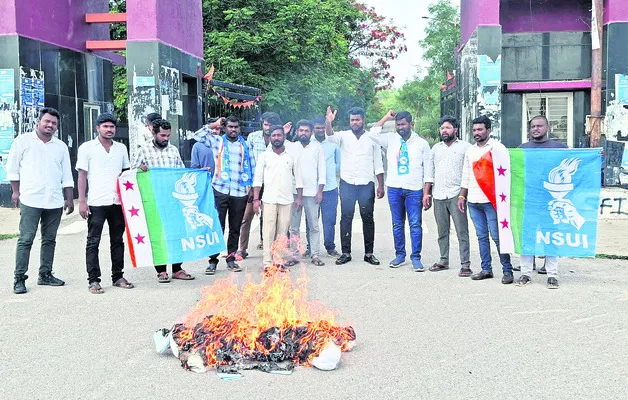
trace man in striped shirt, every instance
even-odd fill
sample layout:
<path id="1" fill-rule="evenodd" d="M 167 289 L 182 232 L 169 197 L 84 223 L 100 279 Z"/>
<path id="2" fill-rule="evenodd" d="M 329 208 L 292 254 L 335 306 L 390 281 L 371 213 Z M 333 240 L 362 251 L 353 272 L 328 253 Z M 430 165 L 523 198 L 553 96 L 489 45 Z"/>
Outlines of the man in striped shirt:
<path id="1" fill-rule="evenodd" d="M 131 168 L 138 168 L 145 172 L 150 168 L 158 167 L 171 168 L 185 168 L 184 164 L 181 159 L 178 149 L 169 142 L 171 130 L 171 125 L 167 120 L 159 119 L 152 122 L 153 130 L 153 140 L 140 148 L 134 161 Z M 181 268 L 182 263 L 177 263 L 172 265 L 172 279 L 191 280 L 195 278 Z M 154 267 L 158 274 L 158 280 L 161 284 L 170 282 L 170 278 L 167 273 L 167 265 L 159 265 Z"/>

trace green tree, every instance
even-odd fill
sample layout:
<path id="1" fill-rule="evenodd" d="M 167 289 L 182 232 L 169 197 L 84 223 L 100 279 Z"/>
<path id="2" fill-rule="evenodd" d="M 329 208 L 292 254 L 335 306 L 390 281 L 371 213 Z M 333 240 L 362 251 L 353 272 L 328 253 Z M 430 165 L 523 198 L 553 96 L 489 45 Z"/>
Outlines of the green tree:
<path id="1" fill-rule="evenodd" d="M 113 70 L 114 111 L 121 124 L 128 124 L 128 95 L 127 78 L 126 74 L 127 70 L 125 65 L 114 65 Z M 110 29 L 110 38 L 113 40 L 125 40 L 127 36 L 126 24 L 111 24 Z M 110 0 L 109 4 L 110 8 L 110 12 L 119 13 L 126 12 L 126 0 Z M 122 52 L 123 56 L 126 52 Z"/>
<path id="2" fill-rule="evenodd" d="M 338 107 L 343 115 L 346 109 L 354 105 L 367 106 L 374 100 L 376 90 L 389 86 L 393 79 L 387 72 L 389 60 L 405 49 L 402 33 L 371 9 L 352 0 L 304 0 L 297 2 L 290 0 L 203 0 L 205 42 L 205 58 L 208 65 L 216 65 L 215 79 L 262 88 L 264 108 L 278 111 L 285 119 L 295 119 L 323 113 L 327 105 Z M 363 60 L 371 61 L 368 66 L 362 67 Z"/>
<path id="3" fill-rule="evenodd" d="M 428 70 L 428 75 L 437 74 L 440 78 L 444 78 L 448 72 L 453 72 L 455 68 L 455 61 L 454 54 L 456 46 L 460 43 L 460 34 L 459 11 L 457 7 L 452 6 L 449 0 L 439 0 L 435 3 L 431 4 L 428 8 L 430 22 L 425 29 L 425 38 L 418 43 L 423 50 L 423 59 L 430 63 Z"/>

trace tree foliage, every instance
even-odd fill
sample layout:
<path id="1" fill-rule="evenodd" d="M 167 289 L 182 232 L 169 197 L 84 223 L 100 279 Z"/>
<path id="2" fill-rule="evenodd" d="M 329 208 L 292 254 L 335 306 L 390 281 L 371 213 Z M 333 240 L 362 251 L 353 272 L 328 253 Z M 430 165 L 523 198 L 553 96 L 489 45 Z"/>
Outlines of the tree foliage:
<path id="1" fill-rule="evenodd" d="M 425 30 L 425 38 L 418 43 L 423 50 L 423 58 L 429 65 L 424 76 L 420 76 L 419 71 L 414 79 L 405 83 L 401 88 L 382 92 L 378 96 L 370 114 L 373 121 L 379 119 L 388 109 L 401 110 L 407 110 L 413 114 L 415 123 L 414 130 L 427 139 L 433 142 L 439 139 L 437 124 L 440 117 L 440 88 L 446 78 L 447 73 L 455 71 L 455 48 L 459 41 L 460 35 L 458 19 L 459 12 L 457 8 L 451 5 L 449 0 L 439 0 L 428 7 L 430 22 Z"/>
<path id="2" fill-rule="evenodd" d="M 323 113 L 327 105 L 331 104 L 343 111 L 352 106 L 366 106 L 374 100 L 376 90 L 388 87 L 394 78 L 387 73 L 389 66 L 388 61 L 404 50 L 403 35 L 392 25 L 369 8 L 352 0 L 302 0 L 297 2 L 290 0 L 203 0 L 205 40 L 205 58 L 208 65 L 216 65 L 216 79 L 262 88 L 264 108 L 278 112 L 285 118 L 294 119 Z"/>
<path id="3" fill-rule="evenodd" d="M 127 76 L 126 74 L 127 70 L 125 65 L 114 65 L 113 68 L 114 114 L 118 117 L 120 125 L 128 123 L 128 97 Z M 127 32 L 125 24 L 111 24 L 110 31 L 110 38 L 113 40 L 125 40 Z M 109 4 L 110 8 L 110 12 L 119 13 L 126 12 L 126 0 L 110 0 Z"/>

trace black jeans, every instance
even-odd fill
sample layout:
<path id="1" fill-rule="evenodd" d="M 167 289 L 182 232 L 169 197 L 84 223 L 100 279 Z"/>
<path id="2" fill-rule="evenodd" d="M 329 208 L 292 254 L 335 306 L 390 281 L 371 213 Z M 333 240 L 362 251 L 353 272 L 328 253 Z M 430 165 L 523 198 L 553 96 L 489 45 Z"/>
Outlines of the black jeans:
<path id="1" fill-rule="evenodd" d="M 340 192 L 341 210 L 340 231 L 342 251 L 345 254 L 351 254 L 351 244 L 352 222 L 354 216 L 356 200 L 358 202 L 360 215 L 362 220 L 363 228 L 365 254 L 372 254 L 374 245 L 374 235 L 375 227 L 373 215 L 375 196 L 374 183 L 372 182 L 366 185 L 351 185 L 340 179 L 340 184 L 339 188 Z"/>
<path id="2" fill-rule="evenodd" d="M 229 232 L 227 242 L 227 249 L 228 255 L 226 261 L 235 261 L 235 253 L 238 249 L 241 226 L 245 212 L 247 203 L 247 196 L 237 197 L 221 193 L 214 189 L 214 195 L 216 208 L 218 212 L 221 226 L 224 234 L 227 212 L 229 215 Z M 218 254 L 210 256 L 210 261 L 218 263 Z"/>
<path id="3" fill-rule="evenodd" d="M 96 282 L 100 282 L 101 272 L 99 260 L 99 246 L 105 221 L 106 221 L 109 227 L 110 245 L 110 253 L 112 265 L 111 269 L 112 273 L 111 278 L 114 283 L 118 280 L 123 277 L 124 259 L 124 244 L 123 237 L 125 230 L 125 223 L 123 211 L 120 205 L 109 205 L 107 206 L 89 206 L 90 214 L 87 221 L 88 225 L 88 232 L 86 248 L 86 264 L 89 283 Z"/>
<path id="4" fill-rule="evenodd" d="M 14 275 L 16 280 L 25 280 L 28 268 L 31 250 L 34 239 L 36 235 L 38 225 L 41 223 L 41 245 L 39 274 L 42 275 L 51 272 L 54 259 L 54 255 L 56 244 L 56 237 L 63 210 L 62 208 L 51 209 L 33 208 L 20 203 L 20 223 L 19 227 L 20 233 L 16 248 L 16 262 Z"/>

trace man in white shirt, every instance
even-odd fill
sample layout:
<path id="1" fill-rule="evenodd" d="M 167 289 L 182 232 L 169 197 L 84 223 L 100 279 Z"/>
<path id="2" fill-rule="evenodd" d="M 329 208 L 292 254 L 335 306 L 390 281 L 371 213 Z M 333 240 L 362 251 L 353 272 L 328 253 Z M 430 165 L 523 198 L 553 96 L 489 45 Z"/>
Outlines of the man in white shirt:
<path id="1" fill-rule="evenodd" d="M 444 116 L 440 121 L 440 134 L 442 141 L 433 146 L 426 169 L 424 194 L 423 201 L 424 209 L 428 210 L 432 204 L 432 195 L 434 200 L 434 214 L 438 230 L 438 242 L 440 253 L 440 260 L 428 269 L 433 272 L 449 269 L 450 231 L 450 222 L 453 220 L 458 240 L 461 268 L 458 275 L 462 277 L 467 277 L 473 275 L 470 266 L 469 237 L 467 213 L 458 210 L 458 198 L 460 192 L 465 153 L 471 145 L 467 142 L 458 139 L 458 131 L 459 125 L 456 118 L 449 116 Z"/>
<path id="2" fill-rule="evenodd" d="M 499 234 L 496 210 L 481 189 L 473 172 L 474 165 L 485 154 L 490 151 L 508 151 L 503 145 L 490 137 L 491 127 L 491 120 L 486 116 L 480 116 L 472 121 L 473 134 L 476 144 L 472 146 L 466 151 L 464 160 L 460 194 L 458 200 L 458 207 L 461 212 L 465 212 L 465 203 L 468 199 L 469 213 L 474 224 L 479 244 L 482 271 L 471 276 L 471 280 L 481 280 L 493 278 L 491 250 L 489 239 L 489 232 L 499 252 Z M 512 284 L 514 280 L 510 254 L 499 254 L 503 272 L 502 284 Z"/>
<path id="3" fill-rule="evenodd" d="M 116 131 L 117 120 L 113 114 L 105 113 L 98 116 L 96 129 L 98 133 L 97 138 L 84 143 L 79 147 L 76 168 L 78 172 L 79 212 L 83 219 L 87 219 L 88 231 L 86 250 L 86 265 L 88 276 L 88 290 L 93 294 L 105 293 L 100 284 L 101 271 L 99 260 L 99 245 L 105 220 L 109 227 L 112 280 L 113 286 L 130 289 L 135 286 L 123 277 L 124 259 L 124 244 L 123 237 L 125 229 L 125 220 L 117 188 L 117 180 L 122 171 L 129 169 L 129 161 L 127 149 L 124 144 L 113 141 Z"/>
<path id="4" fill-rule="evenodd" d="M 261 209 L 260 205 L 263 200 L 264 207 L 264 215 L 263 236 L 265 245 L 263 251 L 263 262 L 265 267 L 275 264 L 282 265 L 281 254 L 272 254 L 273 243 L 276 239 L 286 241 L 288 229 L 290 225 L 292 206 L 298 209 L 302 208 L 303 184 L 300 171 L 300 164 L 295 156 L 287 152 L 284 145 L 286 135 L 282 126 L 276 125 L 270 128 L 271 135 L 270 137 L 271 147 L 258 156 L 253 184 L 253 204 L 256 215 L 260 214 Z M 263 196 L 260 200 L 260 191 L 263 184 L 264 186 Z M 296 200 L 292 193 L 295 187 L 297 193 Z M 282 246 L 287 248 L 287 241 Z"/>
<path id="5" fill-rule="evenodd" d="M 377 198 L 381 199 L 384 195 L 383 167 L 381 149 L 365 133 L 364 127 L 365 121 L 365 114 L 363 109 L 358 107 L 353 108 L 348 111 L 350 130 L 333 133 L 332 123 L 335 119 L 337 111 L 332 111 L 328 106 L 326 118 L 326 131 L 328 141 L 338 144 L 340 148 L 342 161 L 340 173 L 340 183 L 339 188 L 341 204 L 340 236 L 343 254 L 336 261 L 336 265 L 342 265 L 352 260 L 351 253 L 351 244 L 352 222 L 354 215 L 357 200 L 363 225 L 364 243 L 365 250 L 364 261 L 374 265 L 380 265 L 379 261 L 373 254 L 375 225 L 373 215 L 375 196 L 375 179 L 378 183 L 377 192 Z"/>
<path id="6" fill-rule="evenodd" d="M 423 165 L 428 161 L 430 151 L 428 142 L 412 131 L 412 115 L 406 111 L 396 113 L 391 110 L 369 131 L 368 136 L 387 151 L 387 171 L 386 184 L 388 192 L 388 200 L 392 215 L 393 233 L 396 257 L 390 262 L 390 268 L 397 268 L 403 265 L 406 259 L 405 232 L 405 220 L 408 219 L 412 250 L 410 257 L 413 269 L 417 272 L 424 272 L 424 267 L 421 260 L 422 240 L 422 209 L 423 187 L 425 170 Z M 384 123 L 395 119 L 396 127 L 396 132 L 381 133 Z"/>
<path id="7" fill-rule="evenodd" d="M 299 120 L 296 125 L 298 142 L 290 143 L 286 150 L 299 160 L 303 189 L 302 193 L 303 201 L 303 207 L 297 208 L 293 206 L 292 217 L 289 231 L 290 233 L 291 247 L 293 251 L 293 258 L 286 263 L 287 267 L 294 265 L 300 260 L 300 242 L 299 244 L 302 209 L 305 213 L 307 238 L 312 263 L 317 266 L 323 266 L 324 262 L 319 258 L 320 248 L 320 231 L 318 217 L 323 196 L 323 191 L 326 181 L 326 174 L 325 155 L 321 145 L 316 141 L 311 141 L 313 130 L 313 124 L 306 120 Z M 295 189 L 295 197 L 297 196 Z"/>
<path id="8" fill-rule="evenodd" d="M 12 189 L 12 201 L 15 206 L 20 208 L 20 236 L 17 242 L 14 287 L 14 293 L 22 294 L 27 292 L 25 284 L 32 245 L 37 231 L 37 226 L 41 223 L 41 246 L 38 285 L 63 286 L 65 282 L 53 276 L 52 271 L 57 232 L 63 210 L 68 214 L 73 213 L 73 189 L 74 185 L 68 148 L 65 144 L 54 136 L 59 124 L 60 115 L 58 111 L 52 108 L 43 108 L 40 112 L 35 131 L 18 136 L 12 143 L 6 166 L 6 178 L 10 181 Z"/>

